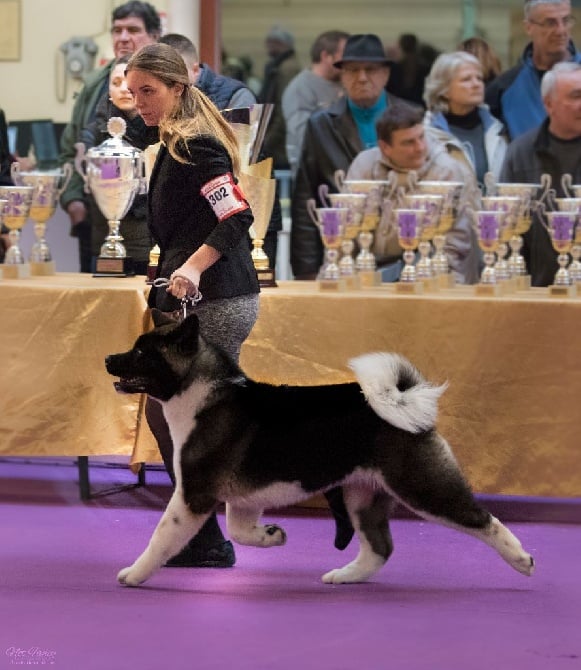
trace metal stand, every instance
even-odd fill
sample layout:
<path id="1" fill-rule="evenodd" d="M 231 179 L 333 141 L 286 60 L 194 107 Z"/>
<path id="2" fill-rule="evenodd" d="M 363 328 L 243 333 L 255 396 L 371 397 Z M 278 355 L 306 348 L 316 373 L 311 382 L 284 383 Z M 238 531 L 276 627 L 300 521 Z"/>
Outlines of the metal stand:
<path id="1" fill-rule="evenodd" d="M 89 500 L 89 499 L 103 496 L 122 491 L 144 486 L 146 482 L 146 464 L 142 463 L 139 471 L 137 474 L 137 480 L 135 484 L 131 484 L 115 487 L 96 492 L 91 493 L 89 471 L 89 456 L 77 456 L 77 463 L 79 478 L 79 490 L 81 500 Z"/>

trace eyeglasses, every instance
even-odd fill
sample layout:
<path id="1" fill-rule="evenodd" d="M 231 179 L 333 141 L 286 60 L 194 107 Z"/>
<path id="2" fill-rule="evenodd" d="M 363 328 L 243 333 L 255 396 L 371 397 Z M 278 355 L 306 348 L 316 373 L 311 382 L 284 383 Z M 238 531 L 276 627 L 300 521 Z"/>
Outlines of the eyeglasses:
<path id="1" fill-rule="evenodd" d="M 385 66 L 381 65 L 370 65 L 346 64 L 341 67 L 341 71 L 349 75 L 354 75 L 358 74 L 362 71 L 368 76 L 373 75 L 385 69 Z"/>
<path id="2" fill-rule="evenodd" d="M 536 21 L 531 19 L 527 19 L 529 23 L 536 25 L 543 29 L 543 30 L 550 31 L 557 29 L 561 26 L 567 29 L 571 28 L 575 25 L 576 21 L 576 17 L 570 15 L 562 18 L 563 19 L 551 18 L 547 18 L 541 21 Z"/>

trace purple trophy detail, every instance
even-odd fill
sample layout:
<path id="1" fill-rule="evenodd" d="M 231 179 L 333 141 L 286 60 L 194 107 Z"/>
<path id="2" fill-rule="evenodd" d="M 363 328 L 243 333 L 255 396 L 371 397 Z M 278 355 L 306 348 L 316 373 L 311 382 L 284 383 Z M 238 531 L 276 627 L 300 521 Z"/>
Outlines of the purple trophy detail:
<path id="1" fill-rule="evenodd" d="M 398 214 L 398 225 L 400 237 L 404 239 L 415 239 L 418 235 L 418 212 L 410 212 L 400 211 Z"/>
<path id="2" fill-rule="evenodd" d="M 497 240 L 499 236 L 499 220 L 498 215 L 487 212 L 485 213 L 479 213 L 478 218 L 479 235 L 481 240 L 486 243 L 493 242 Z"/>
<path id="3" fill-rule="evenodd" d="M 573 230 L 577 214 L 574 213 L 564 212 L 553 215 L 552 220 L 551 232 L 553 239 L 558 242 L 567 242 L 571 240 L 573 236 Z"/>

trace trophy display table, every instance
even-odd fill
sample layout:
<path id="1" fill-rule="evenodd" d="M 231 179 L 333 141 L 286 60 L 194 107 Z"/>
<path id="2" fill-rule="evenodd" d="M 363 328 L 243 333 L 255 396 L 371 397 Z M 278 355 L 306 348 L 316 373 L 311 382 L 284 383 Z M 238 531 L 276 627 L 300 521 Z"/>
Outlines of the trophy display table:
<path id="1" fill-rule="evenodd" d="M 368 351 L 396 351 L 408 357 L 435 384 L 448 380 L 450 386 L 441 399 L 438 423 L 477 493 L 560 498 L 581 498 L 578 401 L 581 396 L 581 368 L 578 364 L 577 330 L 581 319 L 581 298 L 549 298 L 546 288 L 495 297 L 476 297 L 461 287 L 433 294 L 397 294 L 393 285 L 341 293 L 320 292 L 316 282 L 280 282 L 278 288 L 262 290 L 259 320 L 242 350 L 241 364 L 246 373 L 258 380 L 292 384 L 323 384 L 353 380 L 347 360 Z M 143 415 L 143 397 L 116 394 L 104 366 L 105 355 L 126 350 L 142 330 L 148 327 L 144 277 L 98 279 L 87 275 L 60 273 L 54 276 L 0 281 L 0 312 L 2 316 L 3 369 L 0 378 L 0 456 L 60 456 L 127 455 L 131 465 L 160 459 Z"/>

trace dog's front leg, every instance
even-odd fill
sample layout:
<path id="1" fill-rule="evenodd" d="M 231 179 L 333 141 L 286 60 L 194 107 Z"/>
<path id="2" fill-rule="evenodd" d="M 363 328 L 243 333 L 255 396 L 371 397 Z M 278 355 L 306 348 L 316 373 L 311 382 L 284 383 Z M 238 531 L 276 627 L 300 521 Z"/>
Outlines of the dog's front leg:
<path id="1" fill-rule="evenodd" d="M 285 544 L 287 537 L 283 528 L 275 524 L 261 525 L 258 523 L 262 513 L 261 509 L 246 508 L 236 507 L 230 504 L 226 504 L 226 519 L 228 534 L 235 542 L 244 545 L 263 547 L 279 546 Z"/>
<path id="2" fill-rule="evenodd" d="M 175 490 L 164 513 L 153 534 L 148 546 L 131 566 L 123 569 L 119 572 L 117 578 L 120 583 L 129 586 L 136 586 L 147 580 L 153 573 L 181 550 L 191 538 L 197 534 L 212 512 L 204 514 L 193 514 L 185 504 L 183 498 L 183 492 Z"/>

